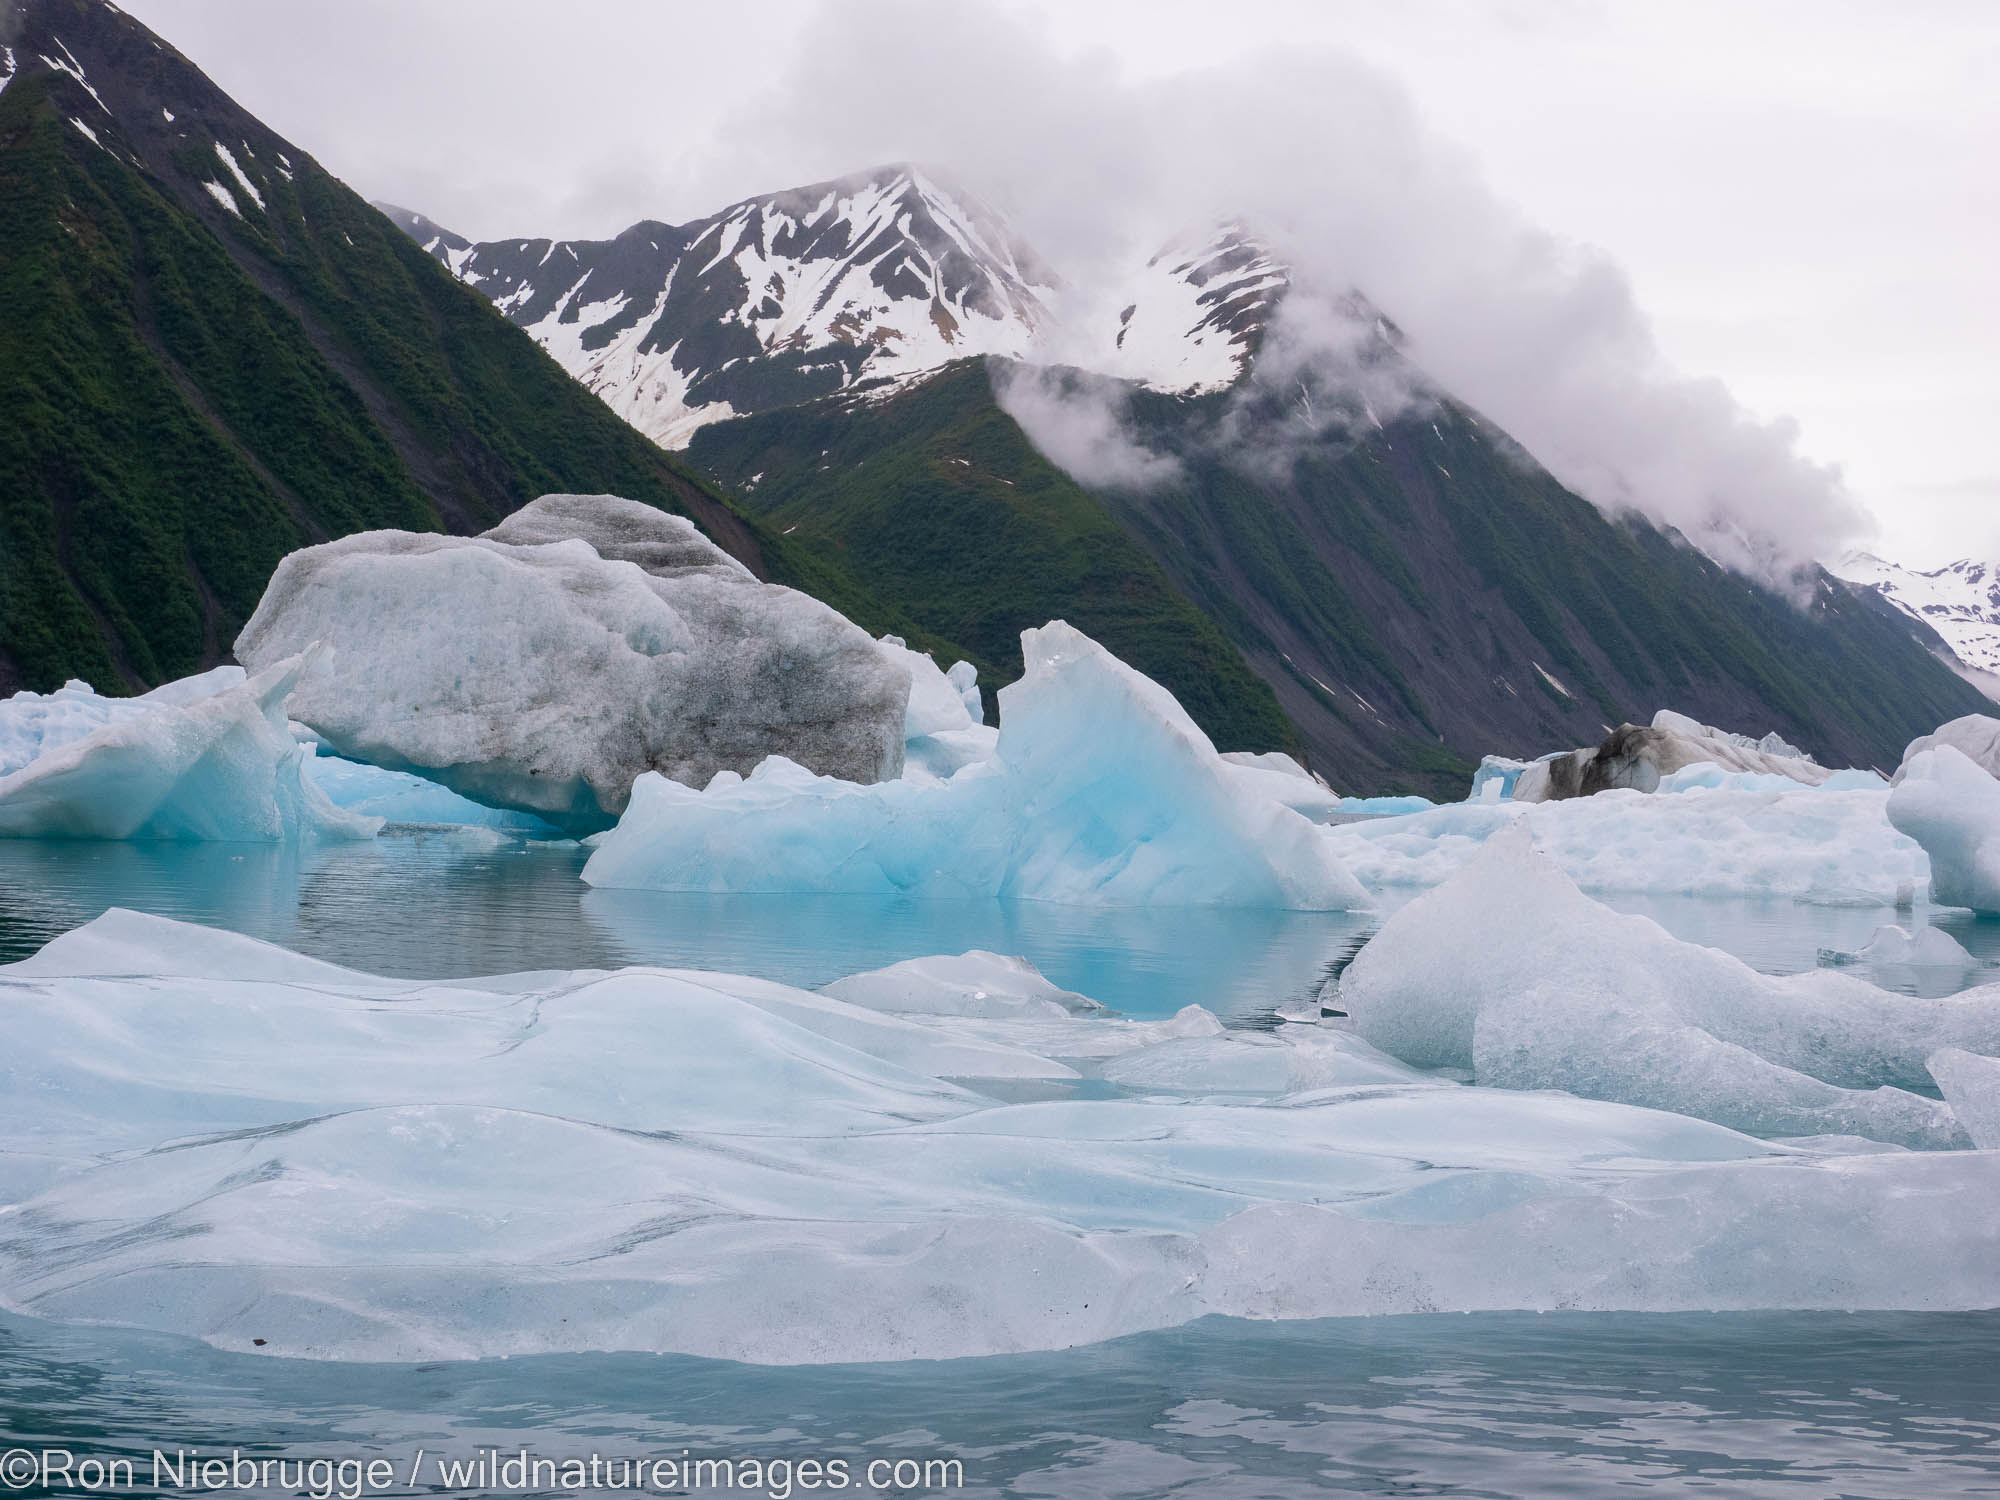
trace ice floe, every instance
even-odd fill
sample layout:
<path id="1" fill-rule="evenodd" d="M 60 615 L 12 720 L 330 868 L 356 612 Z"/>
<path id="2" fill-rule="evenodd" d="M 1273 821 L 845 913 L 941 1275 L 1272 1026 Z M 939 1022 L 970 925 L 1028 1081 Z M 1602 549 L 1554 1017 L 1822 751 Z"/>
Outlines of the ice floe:
<path id="1" fill-rule="evenodd" d="M 1000 725 L 991 757 L 942 780 L 901 779 L 865 785 L 814 774 L 777 755 L 744 778 L 725 772 L 700 791 L 653 774 L 641 777 L 616 828 L 599 837 L 583 878 L 595 886 L 699 891 L 889 893 L 960 897 L 991 896 L 1096 904 L 1221 905 L 1337 910 L 1366 904 L 1366 893 L 1341 864 L 1325 829 L 1269 793 L 1269 783 L 1299 779 L 1224 761 L 1171 694 L 1062 621 L 1023 633 L 1025 676 L 1000 690 Z"/>
<path id="2" fill-rule="evenodd" d="M 1450 881 L 1398 911 L 1347 967 L 1339 982 L 1339 1006 L 1365 1040 L 1408 1063 L 1469 1069 L 1477 1083 L 1501 1088 L 1549 1089 L 1681 1112 L 1765 1136 L 1849 1134 L 1915 1147 L 1947 1147 L 1965 1143 L 1950 1108 L 1917 1092 L 1932 1082 L 1925 1060 L 1941 1046 L 2000 1052 L 2000 985 L 1940 1000 L 1901 996 L 1831 970 L 1769 978 L 1726 953 L 1675 939 L 1645 917 L 1617 914 L 1584 896 L 1523 829 L 1489 843 L 1478 859 Z"/>
<path id="3" fill-rule="evenodd" d="M 1886 802 L 1886 815 L 1895 828 L 1919 844 L 1929 859 L 1932 898 L 1939 903 L 2000 913 L 2000 781 L 1951 743 L 1942 743 L 1906 758 Z"/>
<path id="4" fill-rule="evenodd" d="M 1767 1142 L 1688 1116 L 1558 1094 L 1469 1087 L 1390 1059 L 1355 1036 L 1312 1024 L 1233 1032 L 1199 1008 L 1150 1024 L 1056 1008 L 989 1016 L 886 1011 L 740 976 L 628 968 L 440 982 L 377 979 L 224 933 L 115 910 L 0 973 L 10 1084 L 0 1095 L 0 1299 L 16 1313 L 167 1329 L 240 1351 L 336 1359 L 419 1360 L 563 1350 L 671 1350 L 774 1363 L 944 1357 L 1069 1346 L 1222 1311 L 1264 1318 L 1465 1308 L 1978 1307 L 2000 1303 L 2000 1153 L 1891 1153 Z M 1987 1087 L 1932 1051 L 1948 1094 Z M 947 1006 L 966 961 L 938 959 Z"/>
<path id="5" fill-rule="evenodd" d="M 425 776 L 483 804 L 525 811 L 579 833 L 610 826 L 624 806 L 634 778 L 651 771 L 703 786 L 719 771 L 748 772 L 769 753 L 864 783 L 901 772 L 909 676 L 862 631 L 807 594 L 760 582 L 682 519 L 618 497 L 551 495 L 535 501 L 480 538 L 389 531 L 364 533 L 289 554 L 236 643 L 238 658 L 255 669 L 324 638 L 336 646 L 331 671 L 299 684 L 289 710 L 342 756 Z"/>
<path id="6" fill-rule="evenodd" d="M 1932 870 L 1922 848 L 1885 817 L 1888 786 L 1870 772 L 1841 772 L 1817 788 L 1757 773 L 1730 773 L 1701 763 L 1667 777 L 1659 795 L 1624 789 L 1533 805 L 1506 800 L 1449 804 L 1408 815 L 1350 823 L 1334 830 L 1334 844 L 1350 870 L 1369 886 L 1436 886 L 1466 864 L 1492 835 L 1520 824 L 1530 829 L 1541 846 L 1581 888 L 1608 894 L 1669 894 L 1782 899 L 1838 905 L 1908 906 L 1923 895 Z"/>
<path id="7" fill-rule="evenodd" d="M 0 837 L 252 841 L 372 837 L 381 820 L 339 809 L 300 768 L 308 752 L 288 732 L 283 707 L 287 695 L 323 665 L 324 652 L 316 647 L 248 677 L 238 668 L 220 668 L 128 700 L 101 698 L 76 681 L 48 696 L 24 693 L 0 702 Z"/>
<path id="8" fill-rule="evenodd" d="M 1650 726 L 1621 725 L 1600 744 L 1533 762 L 1515 773 L 1510 795 L 1522 802 L 1539 802 L 1586 796 L 1620 788 L 1649 793 L 1660 788 L 1663 779 L 1692 766 L 1707 765 L 1725 772 L 1778 776 L 1807 785 L 1820 785 L 1832 773 L 1773 733 L 1758 740 L 1710 727 L 1677 712 L 1661 709 Z"/>

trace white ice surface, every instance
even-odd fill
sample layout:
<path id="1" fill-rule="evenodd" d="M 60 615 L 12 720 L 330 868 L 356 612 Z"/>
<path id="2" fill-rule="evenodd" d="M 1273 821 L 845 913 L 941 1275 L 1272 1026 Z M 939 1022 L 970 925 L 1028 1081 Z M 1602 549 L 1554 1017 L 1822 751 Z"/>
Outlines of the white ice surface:
<path id="1" fill-rule="evenodd" d="M 49 695 L 19 694 L 0 703 L 0 837 L 252 841 L 371 837 L 380 820 L 338 809 L 300 769 L 309 752 L 293 739 L 282 710 L 287 694 L 324 663 L 318 648 L 271 664 L 252 678 L 232 666 L 174 682 L 136 699 L 102 699 L 77 681 Z"/>
<path id="2" fill-rule="evenodd" d="M 1917 842 L 1892 827 L 1885 813 L 1889 789 L 1871 773 L 1838 773 L 1817 789 L 1774 776 L 1743 775 L 1698 765 L 1664 780 L 1661 788 L 1678 787 L 1676 796 L 1617 790 L 1563 801 L 1528 805 L 1510 801 L 1450 804 L 1409 815 L 1347 824 L 1334 830 L 1335 846 L 1351 871 L 1370 886 L 1433 886 L 1464 866 L 1493 834 L 1521 823 L 1577 884 L 1590 891 L 1787 899 L 1826 904 L 1895 906 L 1922 897 L 1931 865 Z"/>
<path id="3" fill-rule="evenodd" d="M 745 780 L 723 774 L 701 792 L 654 775 L 640 778 L 618 827 L 599 837 L 583 878 L 595 886 L 703 891 L 885 893 L 962 897 L 998 896 L 1088 904 L 1257 906 L 1286 909 L 1346 909 L 1366 904 L 1366 894 L 1334 855 L 1330 832 L 1261 790 L 1274 774 L 1225 762 L 1168 691 L 1060 620 L 1023 634 L 1025 676 L 1000 690 L 1001 725 L 991 757 L 942 782 L 909 778 L 864 786 L 813 775 L 775 755 Z"/>
<path id="4" fill-rule="evenodd" d="M 1945 723 L 1928 735 L 1918 737 L 1906 748 L 1902 762 L 1892 779 L 1900 785 L 1911 760 L 1924 752 L 1942 746 L 1950 746 L 1966 756 L 1990 775 L 2000 777 L 2000 718 L 1984 715 L 1969 715 Z"/>
<path id="5" fill-rule="evenodd" d="M 225 933 L 114 911 L 0 973 L 9 1037 L 0 1114 L 0 1300 L 18 1313 L 158 1328 L 282 1356 L 409 1360 L 584 1349 L 669 1350 L 778 1363 L 952 1356 L 1068 1346 L 1222 1311 L 1258 1316 L 1490 1307 L 1979 1307 L 2000 1303 L 1999 1155 L 1867 1155 L 1762 1142 L 1694 1118 L 1558 1095 L 1464 1087 L 1404 1067 L 1350 1036 L 1313 1025 L 1234 1033 L 1197 1008 L 1162 1023 L 1044 1012 L 1008 1018 L 884 1013 L 752 978 L 640 969 L 426 982 L 375 979 Z"/>
<path id="6" fill-rule="evenodd" d="M 975 949 L 956 956 L 931 956 L 902 961 L 878 970 L 849 976 L 822 987 L 821 993 L 851 1004 L 882 1011 L 1004 1019 L 1026 1017 L 1059 1018 L 1073 1014 L 1091 1014 L 1103 1009 L 1096 1001 L 1052 984 L 1028 960 Z"/>
<path id="7" fill-rule="evenodd" d="M 1550 1089 L 1682 1112 L 1768 1137 L 1845 1133 L 1918 1148 L 1964 1143 L 1950 1109 L 1913 1091 L 1931 1083 L 1926 1059 L 1941 1046 L 2000 1052 L 2000 985 L 1937 1000 L 1906 997 L 1829 970 L 1773 979 L 1730 955 L 1673 938 L 1648 918 L 1614 913 L 1583 894 L 1517 830 L 1491 843 L 1467 869 L 1397 912 L 1344 970 L 1336 1003 L 1362 1038 L 1413 1065 L 1470 1068 L 1477 1083 L 1503 1088 Z"/>
<path id="8" fill-rule="evenodd" d="M 2000 1058 L 1979 1055 L 1957 1048 L 1942 1048 L 1928 1059 L 1928 1069 L 1974 1145 L 1987 1150 L 2000 1149 Z"/>
<path id="9" fill-rule="evenodd" d="M 1886 815 L 1894 827 L 1920 845 L 1929 859 L 1932 898 L 1942 904 L 1962 906 L 1985 912 L 2000 912 L 2000 782 L 1949 742 L 1944 743 L 1909 757 L 1898 772 L 1899 782 L 1887 797 Z"/>

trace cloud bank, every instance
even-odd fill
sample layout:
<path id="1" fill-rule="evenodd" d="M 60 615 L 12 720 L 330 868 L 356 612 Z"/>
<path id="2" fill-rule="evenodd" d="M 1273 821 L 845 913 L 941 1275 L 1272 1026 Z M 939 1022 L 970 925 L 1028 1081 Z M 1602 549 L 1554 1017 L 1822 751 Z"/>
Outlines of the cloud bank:
<path id="1" fill-rule="evenodd" d="M 773 185 L 896 159 L 938 163 L 1009 215 L 1085 303 L 1124 266 L 1193 226 L 1240 217 L 1292 265 L 1301 311 L 1284 333 L 1299 364 L 1343 357 L 1337 345 L 1314 347 L 1310 311 L 1358 289 L 1402 330 L 1405 353 L 1440 387 L 1497 422 L 1565 483 L 1611 513 L 1634 512 L 1675 528 L 1726 564 L 1777 582 L 1802 562 L 1835 555 L 1873 527 L 1834 469 L 1803 458 L 1791 423 L 1755 418 L 1717 381 L 1689 377 L 1666 362 L 1626 278 L 1606 256 L 1538 229 L 1487 187 L 1469 156 L 1431 131 L 1393 78 L 1339 51 L 1277 52 L 1163 80 L 1128 81 L 1109 54 L 1064 55 L 1035 25 L 978 2 L 938 8 L 898 0 L 864 0 L 825 8 L 810 25 L 797 63 L 723 131 L 711 168 L 718 181 L 742 182 L 767 162 Z M 1013 385 L 1009 406 L 1058 462 L 1089 467 L 1095 447 L 1111 448 L 1115 403 L 1064 414 L 1058 387 Z M 1146 455 L 1115 458 L 1131 483 L 1144 481 Z M 1051 359 L 1078 363 L 1086 351 L 1055 346 Z"/>

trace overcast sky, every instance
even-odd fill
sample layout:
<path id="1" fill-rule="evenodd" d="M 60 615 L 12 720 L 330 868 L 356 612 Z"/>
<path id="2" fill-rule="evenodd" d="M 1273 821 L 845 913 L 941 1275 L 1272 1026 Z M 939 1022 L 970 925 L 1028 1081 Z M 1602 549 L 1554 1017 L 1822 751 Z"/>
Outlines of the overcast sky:
<path id="1" fill-rule="evenodd" d="M 1171 102 L 1179 80 L 1262 59 L 1339 49 L 1368 69 L 1272 72 L 1273 89 L 1372 91 L 1374 75 L 1493 197 L 1565 243 L 1615 263 L 1667 360 L 1687 374 L 1716 377 L 1759 419 L 1794 418 L 1804 457 L 1841 468 L 1847 493 L 1879 521 L 1878 551 L 1920 565 L 2000 552 L 2000 34 L 2000 4 L 1989 0 L 1629 0 L 1239 0 L 1227 7 L 1187 0 L 1008 0 L 872 13 L 794 0 L 737 7 L 609 0 L 126 0 L 125 7 L 190 55 L 239 100 L 369 197 L 403 203 L 471 236 L 609 234 L 638 218 L 689 219 L 749 194 L 874 164 L 840 154 L 881 148 L 959 168 L 1002 199 L 1022 194 L 1004 167 L 1051 158 L 995 149 L 1066 109 L 1083 133 L 1102 128 L 1077 96 Z M 1296 138 L 1258 144 L 1266 167 L 1311 161 L 1323 142 Z M 1014 51 L 1011 92 L 978 87 Z"/>

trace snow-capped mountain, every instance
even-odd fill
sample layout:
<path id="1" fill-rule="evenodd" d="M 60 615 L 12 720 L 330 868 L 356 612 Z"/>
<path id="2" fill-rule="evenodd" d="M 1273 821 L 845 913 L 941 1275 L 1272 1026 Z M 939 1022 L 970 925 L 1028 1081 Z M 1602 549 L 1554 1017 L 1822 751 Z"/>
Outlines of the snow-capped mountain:
<path id="1" fill-rule="evenodd" d="M 1221 225 L 1212 236 L 1175 242 L 1134 270 L 1110 299 L 1118 309 L 1117 321 L 1090 362 L 1101 373 L 1132 380 L 1158 390 L 1197 393 L 1228 389 L 1246 372 L 1267 323 L 1291 284 L 1290 270 L 1242 224 Z"/>
<path id="2" fill-rule="evenodd" d="M 1963 664 L 1987 673 L 2000 673 L 2000 570 L 1990 564 L 1965 559 L 1932 571 L 1913 571 L 1868 553 L 1853 553 L 1829 569 L 1838 577 L 1874 589 L 1892 604 L 1933 628 Z"/>
<path id="3" fill-rule="evenodd" d="M 1198 393 L 1226 389 L 1246 372 L 1268 320 L 1291 283 L 1287 268 L 1240 223 L 1174 243 L 1091 298 L 1071 298 L 997 213 L 930 171 L 901 165 L 750 200 L 683 226 L 644 220 L 608 242 L 525 239 L 473 243 L 408 209 L 377 205 L 464 282 L 479 289 L 620 415 L 663 446 L 682 447 L 706 423 L 846 391 L 888 393 L 957 359 L 984 354 L 1018 358 L 1040 353 L 1163 391 Z M 1108 310 L 1090 316 L 1066 311 L 1066 304 Z"/>
<path id="4" fill-rule="evenodd" d="M 466 283 L 477 288 L 634 426 L 664 446 L 679 447 L 704 423 L 855 388 L 889 388 L 970 354 L 1024 355 L 1049 319 L 1055 280 L 992 212 L 923 169 L 897 166 L 741 202 L 707 218 L 677 226 L 644 220 L 609 241 L 512 240 L 472 244 L 406 209 L 382 208 Z"/>

